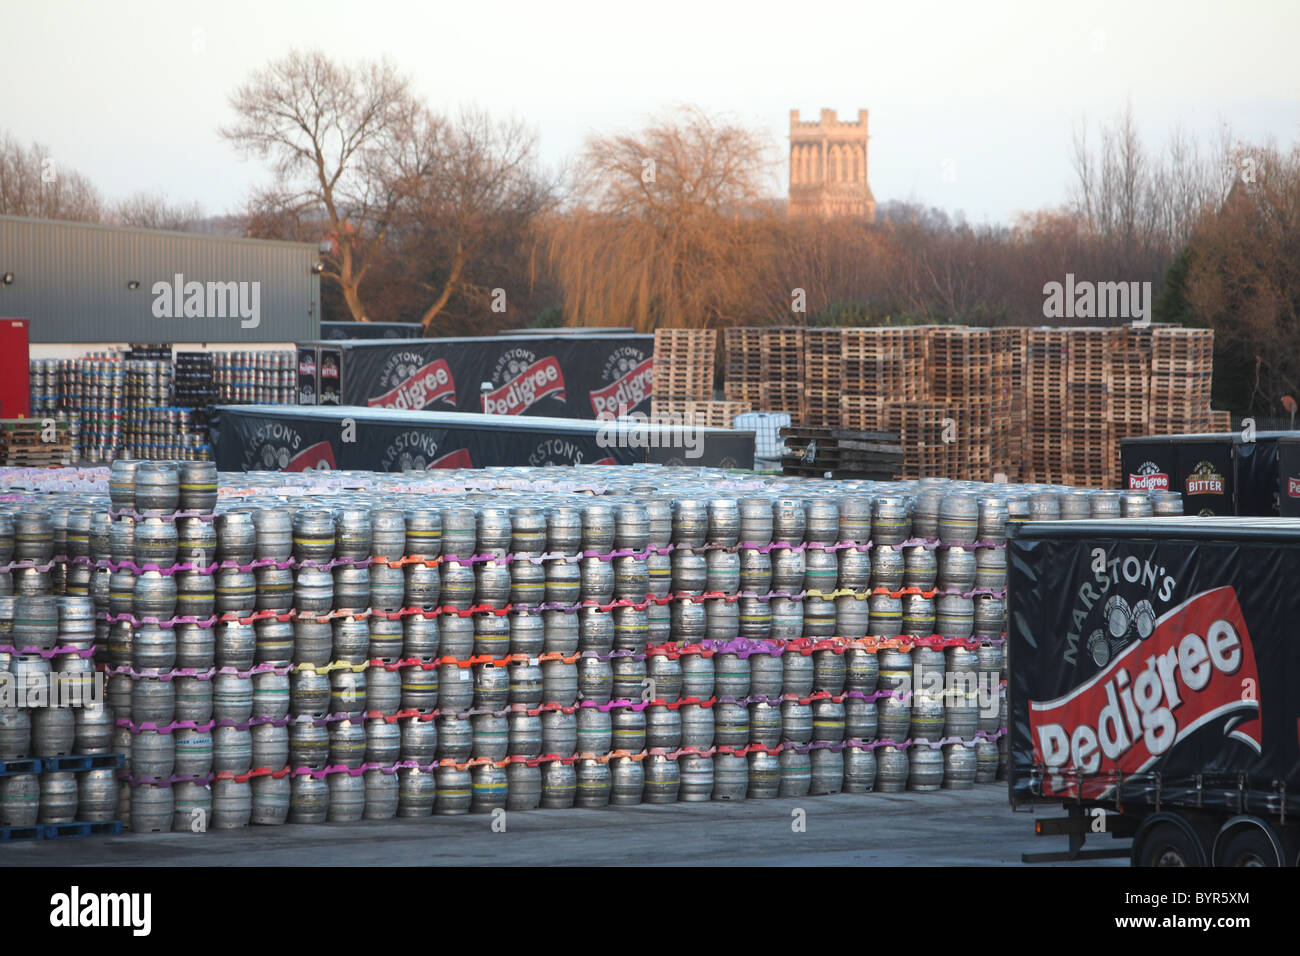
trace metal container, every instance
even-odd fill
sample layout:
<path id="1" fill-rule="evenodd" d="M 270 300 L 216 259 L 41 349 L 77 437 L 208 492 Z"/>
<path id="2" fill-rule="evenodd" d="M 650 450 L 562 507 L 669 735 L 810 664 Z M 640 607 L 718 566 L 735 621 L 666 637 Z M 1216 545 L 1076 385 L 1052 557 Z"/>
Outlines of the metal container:
<path id="1" fill-rule="evenodd" d="M 405 761 L 413 761 L 423 766 L 433 763 L 439 756 L 440 741 L 446 741 L 442 756 L 452 756 L 453 751 L 458 755 L 452 759 L 463 759 L 470 754 L 472 746 L 472 729 L 469 721 L 448 714 L 436 721 L 423 719 L 414 716 L 403 718 L 395 724 L 385 724 L 386 728 L 397 726 L 399 736 L 398 759 Z M 366 746 L 370 746 L 369 733 Z"/>
<path id="2" fill-rule="evenodd" d="M 580 707 L 577 712 L 577 752 L 581 754 L 604 755 L 612 749 L 613 736 L 612 713 L 593 707 Z"/>
<path id="3" fill-rule="evenodd" d="M 45 771 L 40 777 L 39 808 L 38 822 L 42 824 L 59 824 L 73 822 L 77 817 L 77 781 L 74 773 Z"/>
<path id="4" fill-rule="evenodd" d="M 783 749 L 778 759 L 780 778 L 778 796 L 783 797 L 807 796 L 811 787 L 811 757 L 808 751 L 801 752 L 791 749 Z"/>
<path id="5" fill-rule="evenodd" d="M 609 805 L 611 783 L 611 776 L 608 763 L 590 759 L 578 759 L 574 764 L 576 779 L 575 805 L 586 808 L 600 808 Z"/>
<path id="6" fill-rule="evenodd" d="M 76 805 L 74 818 L 82 822 L 107 822 L 117 819 L 117 806 L 119 798 L 119 786 L 116 777 L 116 771 L 110 768 L 90 769 L 76 775 Z"/>
<path id="7" fill-rule="evenodd" d="M 110 707 L 100 706 L 80 706 L 74 709 L 74 737 L 73 752 L 80 755 L 97 755 L 111 752 L 114 715 Z M 0 709 L 0 759 L 10 759 L 3 754 L 6 748 L 4 738 L 6 729 L 5 710 Z M 15 735 L 21 732 L 19 727 L 14 726 Z"/>
<path id="8" fill-rule="evenodd" d="M 880 546 L 873 549 L 871 553 L 871 587 L 893 592 L 899 590 L 903 585 L 905 569 L 905 552 L 893 546 Z"/>
<path id="9" fill-rule="evenodd" d="M 813 690 L 817 692 L 825 692 L 838 696 L 844 689 L 847 678 L 847 666 L 844 654 L 830 649 L 814 651 L 812 656 L 814 661 Z"/>
<path id="10" fill-rule="evenodd" d="M 459 762 L 464 762 L 471 757 L 473 746 L 473 731 L 470 717 L 443 713 L 437 718 L 436 727 L 439 759 Z"/>
<path id="11" fill-rule="evenodd" d="M 843 764 L 843 793 L 866 793 L 874 790 L 877 771 L 875 752 L 870 749 L 849 745 L 842 750 Z"/>
<path id="12" fill-rule="evenodd" d="M 329 760 L 331 764 L 344 766 L 353 769 L 360 768 L 364 762 L 366 742 L 363 721 L 354 719 L 332 721 L 329 726 Z"/>
<path id="13" fill-rule="evenodd" d="M 891 746 L 886 746 L 875 749 L 876 765 L 875 791 L 887 793 L 900 793 L 906 789 L 909 776 L 909 753 L 907 749 Z"/>
<path id="14" fill-rule="evenodd" d="M 324 508 L 304 508 L 294 511 L 291 524 L 294 557 L 300 562 L 310 562 L 323 563 L 332 560 L 335 555 L 335 516 L 331 510 Z"/>
<path id="15" fill-rule="evenodd" d="M 636 805 L 641 803 L 645 784 L 645 776 L 641 761 L 626 757 L 617 757 L 609 761 L 610 777 L 610 804 L 618 806 Z"/>
<path id="16" fill-rule="evenodd" d="M 204 777 L 213 772 L 214 756 L 213 730 L 203 730 L 182 728 L 173 731 L 171 735 L 173 739 L 173 774 L 183 776 Z"/>
<path id="17" fill-rule="evenodd" d="M 714 758 L 709 756 L 701 756 L 690 754 L 683 754 L 677 760 L 680 781 L 678 795 L 681 802 L 695 802 L 710 801 L 714 790 L 715 780 Z"/>
<path id="18" fill-rule="evenodd" d="M 329 792 L 329 806 L 327 814 L 327 822 L 357 822 L 363 818 L 365 806 L 365 782 L 363 776 L 344 773 L 333 773 L 327 777 Z"/>
<path id="19" fill-rule="evenodd" d="M 306 720 L 299 720 L 290 723 L 290 764 L 297 768 L 320 768 L 326 765 L 329 755 L 329 735 L 327 725 L 318 725 Z"/>
<path id="20" fill-rule="evenodd" d="M 832 794 L 841 792 L 844 778 L 844 761 L 842 751 L 825 748 L 815 748 L 809 751 L 810 763 L 810 783 L 809 794 L 814 795 Z"/>
<path id="21" fill-rule="evenodd" d="M 539 766 L 530 766 L 525 763 L 511 763 L 505 769 L 507 792 L 505 810 L 528 810 L 537 808 L 540 804 L 542 795 L 542 772 Z"/>
<path id="22" fill-rule="evenodd" d="M 280 770 L 289 765 L 289 726 L 277 726 L 273 723 L 259 723 L 252 726 L 249 731 L 252 738 L 252 767 L 265 767 L 269 770 Z"/>
<path id="23" fill-rule="evenodd" d="M 133 561 L 139 565 L 153 565 L 161 569 L 170 567 L 177 562 L 178 542 L 177 530 L 174 521 L 165 521 L 160 517 L 139 518 L 135 524 L 133 546 Z"/>
<path id="24" fill-rule="evenodd" d="M 541 754 L 569 757 L 578 751 L 578 718 L 576 712 L 559 710 L 545 710 L 540 715 L 542 739 L 541 744 Z"/>
<path id="25" fill-rule="evenodd" d="M 219 725 L 213 728 L 213 770 L 218 773 L 227 772 L 235 774 L 242 774 L 253 768 L 253 749 L 251 729 L 241 729 L 235 726 Z M 133 750 L 133 762 L 136 757 Z"/>
<path id="26" fill-rule="evenodd" d="M 976 765 L 975 746 L 958 743 L 943 746 L 943 789 L 960 790 L 971 789 L 975 783 Z"/>
<path id="27" fill-rule="evenodd" d="M 677 761 L 663 754 L 649 754 L 643 762 L 644 786 L 643 796 L 644 802 L 657 805 L 673 803 L 677 801 L 681 783 L 681 779 Z"/>
<path id="28" fill-rule="evenodd" d="M 942 788 L 944 770 L 944 756 L 941 749 L 924 746 L 912 746 L 908 752 L 908 789 L 916 791 L 933 791 Z"/>
<path id="29" fill-rule="evenodd" d="M 681 675 L 680 698 L 697 698 L 704 700 L 714 696 L 715 680 L 715 667 L 713 659 L 700 653 L 683 653 L 678 658 Z"/>
<path id="30" fill-rule="evenodd" d="M 385 820 L 394 818 L 397 814 L 399 802 L 398 772 L 388 772 L 378 769 L 369 769 L 364 774 L 364 807 L 363 818 L 367 820 Z"/>
<path id="31" fill-rule="evenodd" d="M 541 807 L 551 809 L 565 809 L 573 806 L 576 798 L 577 788 L 577 771 L 572 763 L 567 764 L 556 760 L 542 764 L 542 786 Z"/>
<path id="32" fill-rule="evenodd" d="M 911 724 L 911 698 L 900 691 L 896 691 L 877 700 L 877 731 L 880 739 L 900 742 L 907 739 Z"/>
<path id="33" fill-rule="evenodd" d="M 290 809 L 291 800 L 292 782 L 290 777 L 261 776 L 250 779 L 251 798 L 250 823 L 262 825 L 282 825 L 287 821 Z"/>
<path id="34" fill-rule="evenodd" d="M 33 756 L 48 757 L 68 755 L 72 753 L 76 737 L 76 724 L 73 708 L 65 707 L 46 706 L 33 708 L 31 712 L 31 748 Z"/>
<path id="35" fill-rule="evenodd" d="M 938 549 L 938 573 L 937 580 L 938 586 L 942 589 L 964 592 L 970 591 L 975 585 L 977 569 L 974 550 L 956 546 Z"/>
<path id="36" fill-rule="evenodd" d="M 155 511 L 171 513 L 177 511 L 180 503 L 179 476 L 175 465 L 167 462 L 146 461 L 137 463 L 134 475 L 134 507 L 137 512 Z"/>
<path id="37" fill-rule="evenodd" d="M 55 645 L 59 631 L 58 599 L 52 596 L 21 595 L 14 597 L 14 604 L 12 633 L 14 645 L 20 649 L 51 650 Z"/>
<path id="38" fill-rule="evenodd" d="M 441 511 L 431 507 L 418 507 L 408 509 L 405 513 L 405 556 L 428 560 L 438 557 L 443 552 L 443 524 Z M 394 555 L 388 554 L 389 559 L 395 559 Z M 393 532 L 395 536 L 395 521 Z M 460 544 L 460 538 L 455 543 Z"/>
<path id="39" fill-rule="evenodd" d="M 172 825 L 174 813 L 172 787 L 149 784 L 141 784 L 130 789 L 130 829 L 132 833 L 169 832 Z"/>
<path id="40" fill-rule="evenodd" d="M 681 744 L 682 748 L 693 747 L 706 750 L 714 745 L 716 733 L 716 722 L 713 707 L 704 707 L 698 704 L 684 704 L 678 708 L 681 726 Z"/>
<path id="41" fill-rule="evenodd" d="M 711 798 L 716 801 L 740 801 L 745 799 L 749 788 L 748 772 L 750 767 L 745 756 L 731 753 L 720 752 L 713 756 L 713 770 L 714 784 Z"/>
<path id="42" fill-rule="evenodd" d="M 315 777 L 306 774 L 292 776 L 290 803 L 289 822 L 304 824 L 321 824 L 326 822 L 329 804 L 329 787 L 324 777 Z"/>
<path id="43" fill-rule="evenodd" d="M 398 611 L 404 606 L 406 593 L 406 575 L 402 566 L 392 566 L 377 561 L 369 567 L 370 596 L 368 601 L 373 609 L 383 611 Z M 417 590 L 424 586 L 417 582 Z"/>

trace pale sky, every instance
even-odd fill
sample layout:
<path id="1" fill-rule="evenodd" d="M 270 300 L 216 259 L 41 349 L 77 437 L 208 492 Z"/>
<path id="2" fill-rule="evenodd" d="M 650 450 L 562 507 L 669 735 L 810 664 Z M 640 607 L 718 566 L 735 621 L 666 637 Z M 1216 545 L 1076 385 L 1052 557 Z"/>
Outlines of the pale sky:
<path id="1" fill-rule="evenodd" d="M 1073 2 L 714 2 L 409 2 L 314 0 L 100 0 L 0 0 L 0 77 L 5 94 L 0 125 L 24 143 L 39 141 L 117 200 L 137 190 L 163 191 L 174 201 L 197 200 L 208 214 L 232 212 L 265 170 L 239 158 L 215 131 L 231 118 L 227 96 L 249 73 L 292 48 L 318 47 L 337 59 L 389 55 L 437 109 L 472 103 L 498 116 L 517 115 L 538 129 L 543 159 L 554 164 L 576 153 L 587 133 L 635 128 L 649 115 L 677 103 L 691 103 L 767 130 L 782 155 L 781 195 L 789 109 L 799 108 L 808 119 L 827 106 L 852 119 L 861 106 L 871 111 L 870 182 L 878 202 L 902 198 L 965 213 L 972 222 L 1007 221 L 1018 211 L 1062 203 L 1071 185 L 1070 134 L 1080 121 L 1113 118 L 1130 98 L 1145 138 L 1155 145 L 1178 123 L 1207 141 L 1224 122 L 1246 142 L 1274 137 L 1284 146 L 1300 141 L 1300 4 L 1292 0 Z"/>

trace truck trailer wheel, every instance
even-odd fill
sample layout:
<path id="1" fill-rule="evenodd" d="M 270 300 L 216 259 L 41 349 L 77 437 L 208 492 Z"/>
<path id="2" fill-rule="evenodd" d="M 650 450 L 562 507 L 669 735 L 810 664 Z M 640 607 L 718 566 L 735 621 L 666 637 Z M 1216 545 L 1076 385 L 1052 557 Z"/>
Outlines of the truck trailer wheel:
<path id="1" fill-rule="evenodd" d="M 1131 860 L 1133 867 L 1198 867 L 1207 865 L 1206 855 L 1200 839 L 1192 825 L 1178 816 L 1162 813 L 1148 818 L 1134 838 Z"/>
<path id="2" fill-rule="evenodd" d="M 1228 837 L 1219 856 L 1219 865 L 1226 867 L 1276 867 L 1284 865 L 1282 857 L 1283 850 L 1280 842 L 1276 841 L 1270 833 L 1256 825 L 1243 825 L 1234 829 Z"/>

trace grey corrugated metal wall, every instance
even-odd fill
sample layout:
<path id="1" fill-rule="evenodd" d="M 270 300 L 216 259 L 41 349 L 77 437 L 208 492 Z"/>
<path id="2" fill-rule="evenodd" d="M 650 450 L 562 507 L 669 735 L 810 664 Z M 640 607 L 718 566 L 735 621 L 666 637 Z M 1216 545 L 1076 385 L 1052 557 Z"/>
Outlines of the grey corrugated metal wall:
<path id="1" fill-rule="evenodd" d="M 35 343 L 122 342 L 169 342 L 248 343 L 305 341 L 319 338 L 320 282 L 311 269 L 318 260 L 317 248 L 309 244 L 238 239 L 0 216 L 0 275 L 14 273 L 14 283 L 0 286 L 0 317 L 30 318 L 30 340 Z M 172 284 L 177 273 L 187 282 L 259 283 L 259 314 L 257 327 L 244 327 L 240 317 L 162 318 L 154 316 L 155 282 Z M 134 280 L 140 284 L 134 291 L 127 286 Z"/>

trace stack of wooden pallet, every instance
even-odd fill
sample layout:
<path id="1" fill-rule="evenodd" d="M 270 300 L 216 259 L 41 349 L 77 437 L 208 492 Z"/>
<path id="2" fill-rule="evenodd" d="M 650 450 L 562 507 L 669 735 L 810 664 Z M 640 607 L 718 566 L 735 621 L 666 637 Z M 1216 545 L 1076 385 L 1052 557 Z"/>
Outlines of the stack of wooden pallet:
<path id="1" fill-rule="evenodd" d="M 889 401 L 884 403 L 883 417 L 884 429 L 899 436 L 903 457 L 899 473 L 899 478 L 915 478 L 953 475 L 959 465 L 957 447 L 961 424 L 960 409 L 953 409 L 945 403 L 920 400 L 907 401 Z"/>
<path id="2" fill-rule="evenodd" d="M 1121 329 L 1115 328 L 1074 328 L 1070 334 L 1066 391 L 1067 404 L 1065 444 L 1066 482 L 1086 487 L 1104 487 L 1112 484 L 1116 476 L 1112 473 L 1109 395 L 1109 356 L 1119 342 Z"/>
<path id="3" fill-rule="evenodd" d="M 750 327 L 727 328 L 724 333 L 725 363 L 724 395 L 727 401 L 747 403 L 753 407 L 761 405 L 761 329 Z"/>
<path id="4" fill-rule="evenodd" d="M 1069 329 L 1032 328 L 1027 331 L 1025 373 L 1026 436 L 1024 444 L 1024 457 L 1029 479 L 1037 482 L 1066 483 L 1068 470 L 1064 442 L 1067 425 L 1067 389 L 1069 362 Z"/>
<path id="5" fill-rule="evenodd" d="M 1210 398 L 1213 355 L 1213 330 L 1172 327 L 1157 327 L 1152 329 L 1151 348 L 1151 379 L 1149 423 L 1153 434 L 1173 434 L 1205 431 L 1209 426 Z"/>
<path id="6" fill-rule="evenodd" d="M 805 402 L 800 421 L 810 426 L 841 427 L 840 401 L 842 392 L 844 359 L 842 330 L 837 328 L 829 329 L 809 328 L 805 333 L 805 344 L 803 378 Z"/>
<path id="7" fill-rule="evenodd" d="M 653 377 L 652 414 L 685 414 L 688 402 L 710 402 L 713 398 L 713 379 L 716 339 L 716 332 L 712 330 L 680 329 L 656 329 L 655 334 Z"/>
<path id="8" fill-rule="evenodd" d="M 804 397 L 804 358 L 805 330 L 797 327 L 763 328 L 760 339 L 760 406 L 765 411 L 790 413 L 793 420 L 800 420 L 803 413 Z"/>
<path id="9" fill-rule="evenodd" d="M 845 428 L 883 428 L 884 406 L 886 402 L 924 400 L 930 393 L 927 373 L 927 329 L 922 327 L 871 327 L 840 330 L 843 358 L 840 403 L 840 419 Z"/>
<path id="10" fill-rule="evenodd" d="M 985 480 L 999 473 L 1016 480 L 1114 486 L 1119 476 L 1118 442 L 1124 437 L 1222 428 L 1226 419 L 1209 411 L 1213 332 L 1169 327 L 1043 328 L 883 327 L 838 329 L 729 329 L 726 396 L 764 411 L 786 412 L 804 425 L 873 431 L 897 431 L 906 452 L 903 472 L 910 476 L 936 475 Z"/>
<path id="11" fill-rule="evenodd" d="M 37 419 L 2 419 L 0 423 L 0 463 L 12 467 L 63 467 L 71 465 L 74 459 L 73 445 L 69 422 Z"/>
<path id="12" fill-rule="evenodd" d="M 1208 425 L 1206 430 L 1211 433 L 1223 433 L 1233 431 L 1231 412 L 1224 410 L 1217 410 L 1211 409 L 1209 413 Z"/>
<path id="13" fill-rule="evenodd" d="M 930 392 L 934 401 L 946 404 L 950 412 L 960 412 L 956 435 L 954 468 L 949 477 L 966 480 L 988 480 L 992 474 L 993 358 L 991 333 L 987 328 L 941 327 L 930 330 L 929 352 Z"/>
<path id="14" fill-rule="evenodd" d="M 732 428 L 734 417 L 753 410 L 749 403 L 728 401 L 711 401 L 705 402 L 689 401 L 684 412 L 686 423 L 695 426 L 713 428 Z"/>
<path id="15" fill-rule="evenodd" d="M 1112 444 L 1108 454 L 1108 463 L 1111 477 L 1110 486 L 1116 486 L 1120 476 L 1120 443 L 1122 439 L 1150 434 L 1149 420 L 1152 328 L 1127 326 L 1120 329 L 1114 347 L 1108 356 L 1109 416 Z"/>
<path id="16" fill-rule="evenodd" d="M 1019 480 L 1023 472 L 1023 445 L 1025 426 L 1024 366 L 1027 329 L 1023 327 L 1002 327 L 990 330 L 993 358 L 991 457 L 993 473 L 1006 475 L 1009 481 Z"/>
<path id="17" fill-rule="evenodd" d="M 875 480 L 892 480 L 897 478 L 905 456 L 897 434 L 885 431 L 868 431 L 806 426 L 781 427 L 779 434 L 786 439 L 787 452 L 781 459 L 783 473 L 788 475 Z"/>

